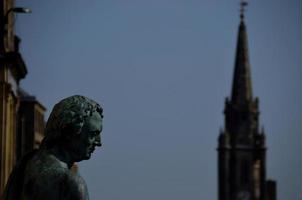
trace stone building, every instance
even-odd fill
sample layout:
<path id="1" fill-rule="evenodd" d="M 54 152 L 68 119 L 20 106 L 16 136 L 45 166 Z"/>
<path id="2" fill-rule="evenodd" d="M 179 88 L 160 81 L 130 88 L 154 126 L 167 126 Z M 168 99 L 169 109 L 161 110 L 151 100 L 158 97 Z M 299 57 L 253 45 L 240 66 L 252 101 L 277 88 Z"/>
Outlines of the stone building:
<path id="1" fill-rule="evenodd" d="M 14 33 L 14 12 L 22 12 L 22 9 L 14 9 L 14 0 L 2 0 L 0 3 L 0 196 L 2 195 L 5 185 L 13 167 L 20 156 L 26 152 L 36 147 L 43 136 L 44 124 L 44 116 L 45 108 L 33 97 L 20 88 L 20 80 L 24 79 L 27 73 L 27 69 L 24 61 L 19 51 L 20 40 Z"/>
<path id="2" fill-rule="evenodd" d="M 218 141 L 218 200 L 276 200 L 276 182 L 271 180 L 266 180 L 266 139 L 264 131 L 259 129 L 259 120 L 258 97 L 254 98 L 252 92 L 252 87 L 250 67 L 248 51 L 248 42 L 246 26 L 244 20 L 244 15 L 243 11 L 245 3 L 243 4 L 238 34 L 234 73 L 232 86 L 231 97 L 225 99 L 225 108 L 224 112 L 225 118 L 225 127 L 220 133 Z"/>

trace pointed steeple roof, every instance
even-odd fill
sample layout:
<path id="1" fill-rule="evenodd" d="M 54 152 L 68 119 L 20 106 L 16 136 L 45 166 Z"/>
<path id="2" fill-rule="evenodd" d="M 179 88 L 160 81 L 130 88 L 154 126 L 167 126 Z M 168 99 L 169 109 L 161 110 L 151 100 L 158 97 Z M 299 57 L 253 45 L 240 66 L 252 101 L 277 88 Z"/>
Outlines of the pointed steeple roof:
<path id="1" fill-rule="evenodd" d="M 251 77 L 249 60 L 248 51 L 248 41 L 246 28 L 244 20 L 244 15 L 242 11 L 240 17 L 241 19 L 238 34 L 237 45 L 235 63 L 235 67 L 233 79 L 232 93 L 231 98 L 232 102 L 238 104 L 243 104 L 248 102 L 253 99 L 252 98 L 252 90 Z"/>

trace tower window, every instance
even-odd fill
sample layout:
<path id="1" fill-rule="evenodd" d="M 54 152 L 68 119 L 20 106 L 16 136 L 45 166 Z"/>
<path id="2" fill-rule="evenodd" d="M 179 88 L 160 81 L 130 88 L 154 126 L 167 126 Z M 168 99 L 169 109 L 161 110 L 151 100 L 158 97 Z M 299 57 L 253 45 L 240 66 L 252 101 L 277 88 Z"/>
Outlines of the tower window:
<path id="1" fill-rule="evenodd" d="M 250 168 L 248 160 L 245 159 L 241 161 L 240 170 L 241 174 L 240 172 L 240 182 L 243 184 L 249 183 L 250 181 L 250 175 L 249 177 Z"/>

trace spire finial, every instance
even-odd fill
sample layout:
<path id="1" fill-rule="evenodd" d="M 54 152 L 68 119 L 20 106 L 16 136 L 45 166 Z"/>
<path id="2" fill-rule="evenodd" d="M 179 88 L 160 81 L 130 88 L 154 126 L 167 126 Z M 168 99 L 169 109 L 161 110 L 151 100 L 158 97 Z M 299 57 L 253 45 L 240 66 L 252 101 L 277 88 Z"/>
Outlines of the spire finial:
<path id="1" fill-rule="evenodd" d="M 240 3 L 240 17 L 242 21 L 244 18 L 245 7 L 249 4 L 248 3 L 246 0 L 241 0 Z"/>

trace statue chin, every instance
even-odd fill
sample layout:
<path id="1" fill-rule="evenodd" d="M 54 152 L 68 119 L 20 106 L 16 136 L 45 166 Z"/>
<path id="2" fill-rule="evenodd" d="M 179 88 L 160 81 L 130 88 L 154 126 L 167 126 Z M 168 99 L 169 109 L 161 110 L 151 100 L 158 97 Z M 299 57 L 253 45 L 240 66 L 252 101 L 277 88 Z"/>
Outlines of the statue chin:
<path id="1" fill-rule="evenodd" d="M 74 160 L 75 162 L 79 162 L 83 160 L 88 160 L 90 159 L 93 152 L 94 151 L 89 150 L 85 152 L 83 152 L 73 153 Z"/>
<path id="2" fill-rule="evenodd" d="M 84 157 L 83 160 L 87 160 L 91 158 L 91 156 L 92 152 L 87 153 Z"/>
<path id="3" fill-rule="evenodd" d="M 83 160 L 89 160 L 91 156 L 91 153 L 89 153 L 83 156 L 78 156 L 78 157 L 74 159 L 74 162 L 79 162 Z"/>

